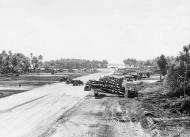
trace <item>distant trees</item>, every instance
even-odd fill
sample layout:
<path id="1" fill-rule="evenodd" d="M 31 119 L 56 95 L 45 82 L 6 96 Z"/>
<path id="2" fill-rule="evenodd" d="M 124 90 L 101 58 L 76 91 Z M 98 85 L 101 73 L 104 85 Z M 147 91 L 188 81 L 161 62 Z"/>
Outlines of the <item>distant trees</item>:
<path id="1" fill-rule="evenodd" d="M 0 52 L 0 72 L 1 74 L 16 73 L 22 73 L 29 72 L 31 69 L 32 67 L 35 71 L 36 70 L 40 67 L 38 66 L 42 66 L 42 62 L 43 56 L 41 55 L 38 57 L 33 56 L 33 54 L 32 53 L 30 58 L 21 53 L 13 53 L 10 51 L 8 51 L 8 54 L 4 49 L 4 52 L 3 50 L 1 54 Z"/>
<path id="2" fill-rule="evenodd" d="M 6 51 L 2 51 L 2 53 L 0 55 L 0 73 L 4 74 L 9 73 L 13 73 L 24 72 L 29 71 L 30 66 L 30 62 L 29 58 L 24 55 L 21 53 L 17 53 L 13 54 L 10 50 L 8 53 Z"/>
<path id="3" fill-rule="evenodd" d="M 38 58 L 34 56 L 35 57 L 32 57 L 31 61 L 31 65 L 33 69 L 33 70 L 37 70 L 39 67 L 39 63 Z"/>
<path id="4" fill-rule="evenodd" d="M 15 53 L 12 57 L 12 73 L 23 72 L 28 72 L 30 68 L 30 59 L 23 54 L 21 53 Z"/>
<path id="5" fill-rule="evenodd" d="M 40 69 L 38 68 L 42 67 L 43 63 L 42 64 L 43 57 L 44 56 L 40 55 L 38 57 L 33 55 L 31 52 L 30 57 L 31 63 L 31 67 L 34 71 Z"/>
<path id="6" fill-rule="evenodd" d="M 151 59 L 143 61 L 144 60 L 138 60 L 131 58 L 126 58 L 128 59 L 124 59 L 123 62 L 126 66 L 133 67 L 144 67 L 153 66 L 157 66 L 155 65 L 156 63 L 155 64 L 156 60 L 154 59 L 151 60 Z"/>
<path id="7" fill-rule="evenodd" d="M 152 66 L 153 65 L 151 61 L 152 60 L 148 60 L 144 62 L 144 66 Z"/>
<path id="8" fill-rule="evenodd" d="M 91 60 L 73 59 L 64 59 L 54 60 L 43 62 L 43 57 L 42 55 L 36 56 L 34 56 L 31 52 L 30 57 L 28 57 L 21 53 L 12 53 L 11 51 L 7 52 L 5 50 L 0 53 L 0 72 L 1 74 L 16 73 L 34 72 L 38 71 L 39 69 L 43 67 L 44 68 L 47 70 L 60 69 L 69 69 L 71 72 L 73 68 L 74 69 L 90 69 L 103 68 L 107 68 L 108 62 L 107 60 L 98 61 L 96 60 L 89 61 Z"/>
<path id="9" fill-rule="evenodd" d="M 99 61 L 95 60 L 89 61 L 91 60 L 75 59 L 61 59 L 57 60 L 53 60 L 44 62 L 44 66 L 46 69 L 57 68 L 72 69 L 78 69 L 93 68 L 91 69 L 96 68 L 106 68 L 108 64 L 108 61 L 107 60 Z"/>
<path id="10" fill-rule="evenodd" d="M 164 77 L 167 73 L 167 63 L 168 65 L 166 57 L 163 55 L 162 55 L 158 58 L 157 63 L 157 64 L 160 70 L 160 80 L 163 78 L 161 76 L 163 75 Z"/>
<path id="11" fill-rule="evenodd" d="M 104 59 L 101 64 L 100 66 L 103 68 L 107 68 L 108 64 L 108 61 Z"/>
<path id="12" fill-rule="evenodd" d="M 133 65 L 133 67 L 137 66 L 138 62 L 136 59 L 130 58 L 126 58 L 128 59 L 124 59 L 123 62 L 125 65 L 132 67 Z"/>

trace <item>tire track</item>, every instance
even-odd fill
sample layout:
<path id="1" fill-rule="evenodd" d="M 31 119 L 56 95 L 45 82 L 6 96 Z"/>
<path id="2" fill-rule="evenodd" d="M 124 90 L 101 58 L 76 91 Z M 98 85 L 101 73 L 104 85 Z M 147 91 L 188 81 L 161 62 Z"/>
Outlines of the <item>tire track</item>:
<path id="1" fill-rule="evenodd" d="M 46 96 L 48 95 L 44 95 L 44 96 L 39 97 L 35 99 L 25 102 L 10 108 L 4 110 L 0 110 L 0 113 L 7 113 L 12 111 L 20 107 L 33 102 L 41 99 L 45 97 Z"/>

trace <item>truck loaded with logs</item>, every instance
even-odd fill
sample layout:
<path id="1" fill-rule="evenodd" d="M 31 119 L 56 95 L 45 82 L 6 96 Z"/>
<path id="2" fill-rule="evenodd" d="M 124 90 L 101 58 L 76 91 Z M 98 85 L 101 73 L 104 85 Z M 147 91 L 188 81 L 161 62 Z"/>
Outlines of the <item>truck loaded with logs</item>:
<path id="1" fill-rule="evenodd" d="M 137 96 L 137 91 L 131 89 L 127 89 L 127 92 L 126 90 L 124 85 L 123 87 L 123 84 L 124 78 L 122 77 L 108 76 L 104 76 L 106 77 L 101 78 L 98 80 L 89 80 L 86 84 L 84 88 L 84 91 L 92 91 L 90 90 L 94 91 L 94 95 L 96 96 L 100 93 L 99 92 L 105 93 L 116 94 L 122 96 L 134 97 Z M 127 96 L 126 94 L 127 93 Z"/>

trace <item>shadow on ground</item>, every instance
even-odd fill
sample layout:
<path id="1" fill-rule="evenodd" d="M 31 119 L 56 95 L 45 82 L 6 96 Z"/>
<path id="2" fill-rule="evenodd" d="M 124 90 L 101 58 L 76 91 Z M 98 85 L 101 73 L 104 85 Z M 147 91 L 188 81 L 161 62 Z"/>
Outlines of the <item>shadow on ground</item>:
<path id="1" fill-rule="evenodd" d="M 117 95 L 113 95 L 101 94 L 97 94 L 99 95 L 95 96 L 95 99 L 101 99 L 105 97 L 116 97 L 123 98 L 123 96 Z"/>

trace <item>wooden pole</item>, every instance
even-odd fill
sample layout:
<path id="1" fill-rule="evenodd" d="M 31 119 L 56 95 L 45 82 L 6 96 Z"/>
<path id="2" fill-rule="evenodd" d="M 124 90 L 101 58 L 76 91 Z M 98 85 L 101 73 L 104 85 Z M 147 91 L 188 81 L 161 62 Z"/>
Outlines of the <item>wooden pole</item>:
<path id="1" fill-rule="evenodd" d="M 186 83 L 187 71 L 187 62 L 185 65 L 185 70 L 184 83 L 184 99 L 185 97 L 185 93 Z"/>

